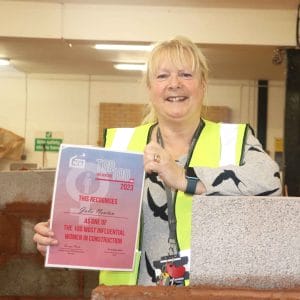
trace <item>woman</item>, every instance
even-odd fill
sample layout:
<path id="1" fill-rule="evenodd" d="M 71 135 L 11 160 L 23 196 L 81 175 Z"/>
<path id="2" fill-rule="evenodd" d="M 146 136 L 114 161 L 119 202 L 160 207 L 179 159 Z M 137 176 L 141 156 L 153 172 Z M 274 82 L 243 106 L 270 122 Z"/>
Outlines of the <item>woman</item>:
<path id="1" fill-rule="evenodd" d="M 141 225 L 139 250 L 133 272 L 100 272 L 100 283 L 109 284 L 140 284 L 145 285 L 164 284 L 189 285 L 191 214 L 192 195 L 281 195 L 281 187 L 278 166 L 263 150 L 260 144 L 246 124 L 217 124 L 201 118 L 201 110 L 206 88 L 208 70 L 205 58 L 196 45 L 184 38 L 179 37 L 172 40 L 157 44 L 150 54 L 146 79 L 150 97 L 150 110 L 143 125 L 131 130 L 126 134 L 118 129 L 107 130 L 105 136 L 105 146 L 109 148 L 144 152 L 144 165 L 146 173 L 143 203 L 143 216 Z M 47 245 L 54 245 L 58 243 L 46 222 L 36 225 L 34 239 L 40 252 L 44 254 Z"/>

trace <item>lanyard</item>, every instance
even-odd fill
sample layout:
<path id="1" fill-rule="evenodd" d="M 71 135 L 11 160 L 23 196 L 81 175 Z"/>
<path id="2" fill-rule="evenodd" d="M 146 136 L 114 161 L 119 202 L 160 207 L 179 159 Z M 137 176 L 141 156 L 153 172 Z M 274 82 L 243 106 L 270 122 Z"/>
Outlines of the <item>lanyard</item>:
<path id="1" fill-rule="evenodd" d="M 169 246 L 169 255 L 172 255 L 177 254 L 178 250 L 178 245 L 176 235 L 176 226 L 175 205 L 175 201 L 177 192 L 176 190 L 173 197 L 172 194 L 171 188 L 165 185 L 165 188 L 167 200 L 168 215 L 169 235 L 169 240 L 168 238 Z M 198 126 L 193 135 L 190 145 L 187 157 L 187 160 L 184 167 L 185 168 L 188 166 L 191 159 L 192 154 L 198 138 L 203 128 L 204 124 L 202 120 L 201 118 Z M 159 126 L 157 129 L 157 142 L 160 144 L 163 149 L 164 147 L 164 143 Z"/>

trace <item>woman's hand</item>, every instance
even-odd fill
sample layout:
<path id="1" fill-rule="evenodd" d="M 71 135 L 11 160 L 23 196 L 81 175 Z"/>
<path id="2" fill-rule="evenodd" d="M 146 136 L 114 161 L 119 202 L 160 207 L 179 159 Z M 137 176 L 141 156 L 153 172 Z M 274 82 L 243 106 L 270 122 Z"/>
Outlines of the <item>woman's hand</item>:
<path id="1" fill-rule="evenodd" d="M 144 153 L 144 168 L 147 173 L 156 172 L 164 183 L 166 185 L 172 188 L 177 189 L 183 191 L 186 189 L 187 181 L 185 177 L 185 172 L 184 168 L 178 165 L 174 160 L 170 154 L 155 141 L 151 141 L 145 148 Z"/>
<path id="2" fill-rule="evenodd" d="M 33 237 L 33 241 L 36 242 L 37 246 L 37 250 L 45 257 L 47 245 L 48 246 L 53 245 L 57 245 L 58 241 L 54 238 L 54 232 L 50 230 L 49 225 L 49 221 L 45 222 L 41 222 L 35 225 L 34 229 L 35 233 Z"/>

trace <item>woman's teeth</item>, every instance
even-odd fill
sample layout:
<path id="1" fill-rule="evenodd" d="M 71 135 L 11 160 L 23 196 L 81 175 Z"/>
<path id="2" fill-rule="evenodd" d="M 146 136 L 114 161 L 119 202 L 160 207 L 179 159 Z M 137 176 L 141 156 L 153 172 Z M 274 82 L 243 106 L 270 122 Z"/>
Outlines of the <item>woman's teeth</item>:
<path id="1" fill-rule="evenodd" d="M 187 99 L 187 97 L 183 96 L 178 96 L 174 97 L 176 96 L 170 96 L 172 97 L 167 97 L 166 101 L 167 99 L 167 101 L 176 102 L 183 101 Z"/>

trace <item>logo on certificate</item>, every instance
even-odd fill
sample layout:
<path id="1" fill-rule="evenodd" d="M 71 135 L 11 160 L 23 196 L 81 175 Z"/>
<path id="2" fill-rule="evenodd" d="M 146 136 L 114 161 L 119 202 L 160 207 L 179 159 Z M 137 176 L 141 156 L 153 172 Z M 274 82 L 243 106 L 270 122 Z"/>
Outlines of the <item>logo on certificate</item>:
<path id="1" fill-rule="evenodd" d="M 70 158 L 69 163 L 69 167 L 72 168 L 84 169 L 85 168 L 85 164 L 86 162 L 84 158 L 85 156 L 85 154 L 83 154 L 79 156 L 77 155 L 76 155 Z"/>

